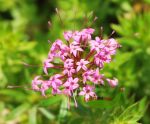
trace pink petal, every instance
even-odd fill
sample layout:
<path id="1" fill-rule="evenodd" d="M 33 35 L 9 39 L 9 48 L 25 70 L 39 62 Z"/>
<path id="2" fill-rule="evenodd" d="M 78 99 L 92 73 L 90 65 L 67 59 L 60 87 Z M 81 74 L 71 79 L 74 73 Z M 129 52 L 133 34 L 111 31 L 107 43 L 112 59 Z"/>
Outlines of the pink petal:
<path id="1" fill-rule="evenodd" d="M 75 82 L 77 83 L 79 79 L 77 78 L 75 78 L 74 81 Z"/>
<path id="2" fill-rule="evenodd" d="M 81 68 L 81 66 L 78 66 L 76 70 L 77 70 L 77 73 Z"/>
<path id="3" fill-rule="evenodd" d="M 44 72 L 47 76 L 48 74 L 48 72 L 46 67 L 44 67 Z"/>
<path id="4" fill-rule="evenodd" d="M 73 54 L 76 58 L 77 51 L 75 50 L 74 49 Z"/>
<path id="5" fill-rule="evenodd" d="M 82 67 L 83 70 L 87 70 L 87 68 L 84 64 Z"/>
<path id="6" fill-rule="evenodd" d="M 85 95 L 85 93 L 86 92 L 82 91 L 78 94 L 81 95 Z"/>
<path id="7" fill-rule="evenodd" d="M 85 96 L 85 100 L 88 101 L 90 97 L 89 94 L 86 94 Z"/>

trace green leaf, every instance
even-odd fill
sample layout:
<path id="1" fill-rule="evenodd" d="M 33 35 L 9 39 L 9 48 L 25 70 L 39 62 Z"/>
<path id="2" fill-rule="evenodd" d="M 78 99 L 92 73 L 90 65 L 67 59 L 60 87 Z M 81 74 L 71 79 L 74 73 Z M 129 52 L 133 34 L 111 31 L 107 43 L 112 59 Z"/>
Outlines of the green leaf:
<path id="1" fill-rule="evenodd" d="M 50 120 L 56 119 L 55 118 L 55 117 L 51 112 L 46 110 L 47 109 L 41 108 L 39 108 L 39 111 L 46 117 Z"/>
<path id="2" fill-rule="evenodd" d="M 67 105 L 67 98 L 63 97 L 65 98 L 63 99 L 60 107 L 59 115 L 59 119 L 60 119 L 64 118 L 67 114 L 68 110 Z"/>
<path id="3" fill-rule="evenodd" d="M 5 90 L 0 90 L 0 95 L 9 96 L 9 98 L 12 98 L 18 101 L 22 101 L 25 100 L 26 96 L 24 93 L 16 90 L 4 89 Z M 18 94 L 19 94 L 19 95 L 18 96 Z M 17 97 L 16 98 L 16 96 L 17 96 Z"/>
<path id="4" fill-rule="evenodd" d="M 19 106 L 13 110 L 6 116 L 6 120 L 10 120 L 14 119 L 18 117 L 21 118 L 21 114 L 22 114 L 29 109 L 30 105 L 31 104 L 25 103 L 23 103 L 23 104 Z"/>
<path id="5" fill-rule="evenodd" d="M 37 118 L 36 119 L 37 114 L 36 116 L 37 110 L 37 106 L 35 106 L 29 110 L 29 124 L 37 124 L 37 120 L 36 122 Z"/>
<path id="6" fill-rule="evenodd" d="M 137 121 L 141 119 L 141 118 L 144 114 L 146 109 L 147 109 L 146 102 L 146 98 L 143 98 L 142 100 L 138 102 L 133 104 L 133 105 L 130 106 L 126 109 L 125 110 L 120 116 L 115 118 L 115 121 L 111 124 L 117 124 L 115 123 L 122 124 L 135 124 L 139 123 Z"/>
<path id="7" fill-rule="evenodd" d="M 101 100 L 97 100 L 95 101 L 91 101 L 87 103 L 88 105 L 88 106 L 96 108 L 112 108 L 113 106 L 113 105 L 111 101 Z"/>
<path id="8" fill-rule="evenodd" d="M 56 103 L 59 103 L 62 99 L 62 97 L 60 96 L 53 96 L 49 98 L 47 98 L 42 100 L 39 105 L 42 106 L 48 106 L 52 105 Z"/>
<path id="9" fill-rule="evenodd" d="M 5 107 L 4 102 L 1 102 L 0 100 L 0 110 L 1 112 L 4 108 Z"/>
<path id="10" fill-rule="evenodd" d="M 21 43 L 19 48 L 17 49 L 20 51 L 25 51 L 33 49 L 36 45 L 36 42 L 32 41 L 33 42 L 30 42 L 26 43 L 28 42 L 23 42 Z"/>
<path id="11" fill-rule="evenodd" d="M 81 117 L 75 117 L 77 118 L 72 118 L 69 123 L 70 124 L 82 124 L 83 120 L 83 118 Z"/>

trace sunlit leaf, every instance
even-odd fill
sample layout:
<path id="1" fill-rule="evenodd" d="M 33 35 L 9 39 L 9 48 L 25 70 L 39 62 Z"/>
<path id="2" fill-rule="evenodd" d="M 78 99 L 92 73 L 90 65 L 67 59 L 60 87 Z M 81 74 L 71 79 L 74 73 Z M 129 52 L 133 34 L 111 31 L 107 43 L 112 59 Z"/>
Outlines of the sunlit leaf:
<path id="1" fill-rule="evenodd" d="M 39 108 L 39 111 L 46 117 L 50 120 L 53 120 L 55 117 L 52 113 L 44 108 Z"/>
<path id="2" fill-rule="evenodd" d="M 35 106 L 36 107 L 32 107 L 29 111 L 29 124 L 37 124 L 37 107 Z"/>
<path id="3" fill-rule="evenodd" d="M 125 110 L 122 114 L 115 118 L 115 121 L 111 124 L 116 124 L 116 123 L 120 124 L 124 123 L 122 124 L 138 124 L 138 120 L 143 116 L 146 109 L 147 109 L 146 105 L 147 107 L 146 102 L 146 98 L 143 98 L 142 100 L 136 103 L 135 103 L 127 108 Z"/>
<path id="4" fill-rule="evenodd" d="M 14 119 L 18 117 L 20 118 L 21 117 L 21 113 L 22 114 L 29 109 L 30 105 L 31 104 L 25 103 L 22 104 L 16 108 L 11 111 L 6 117 L 6 120 L 9 120 Z"/>

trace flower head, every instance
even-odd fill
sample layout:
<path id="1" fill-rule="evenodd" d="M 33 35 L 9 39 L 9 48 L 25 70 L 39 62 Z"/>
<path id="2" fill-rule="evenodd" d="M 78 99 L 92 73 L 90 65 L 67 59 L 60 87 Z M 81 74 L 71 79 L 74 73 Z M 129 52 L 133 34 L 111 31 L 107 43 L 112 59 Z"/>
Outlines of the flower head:
<path id="1" fill-rule="evenodd" d="M 118 42 L 114 39 L 113 38 L 107 39 L 103 39 L 97 36 L 93 40 L 92 35 L 95 30 L 91 28 L 87 28 L 80 31 L 65 31 L 64 34 L 64 38 L 66 42 L 66 45 L 62 40 L 58 39 L 52 44 L 52 45 L 49 52 L 48 51 L 48 56 L 46 60 L 44 62 L 43 68 L 45 73 L 48 77 L 48 80 L 43 80 L 39 78 L 43 78 L 41 76 L 37 76 L 33 79 L 32 84 L 32 89 L 41 92 L 44 97 L 46 94 L 46 90 L 51 89 L 53 95 L 54 94 L 63 94 L 67 96 L 68 98 L 73 97 L 75 104 L 76 108 L 77 107 L 77 103 L 76 99 L 76 95 L 83 96 L 86 102 L 90 100 L 98 98 L 95 92 L 95 90 L 98 85 L 103 85 L 106 80 L 110 86 L 114 87 L 118 85 L 118 81 L 115 77 L 113 80 L 105 77 L 103 73 L 102 75 L 100 71 L 103 68 L 105 63 L 110 63 L 112 59 L 112 54 L 113 56 L 116 52 L 116 51 L 119 46 Z M 58 73 L 54 74 L 56 75 L 48 76 L 48 69 L 50 68 L 57 69 Z M 60 60 L 60 64 L 59 62 L 55 63 L 56 58 Z"/>

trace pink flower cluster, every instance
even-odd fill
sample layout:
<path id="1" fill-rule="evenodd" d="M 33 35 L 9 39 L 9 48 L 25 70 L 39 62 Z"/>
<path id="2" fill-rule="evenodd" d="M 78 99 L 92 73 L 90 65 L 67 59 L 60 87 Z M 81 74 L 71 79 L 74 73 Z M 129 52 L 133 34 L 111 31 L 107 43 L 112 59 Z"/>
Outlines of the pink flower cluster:
<path id="1" fill-rule="evenodd" d="M 49 78 L 48 80 L 43 80 L 42 81 L 41 76 L 36 76 L 32 82 L 32 88 L 36 91 L 40 91 L 44 97 L 45 95 L 46 90 L 51 89 L 53 95 L 54 94 L 63 94 L 69 97 L 70 99 L 72 96 L 75 102 L 75 106 L 77 106 L 77 103 L 75 97 L 79 95 L 84 97 L 84 98 L 86 102 L 90 100 L 98 98 L 94 90 L 97 85 L 104 85 L 104 82 L 107 81 L 111 88 L 117 86 L 118 82 L 117 78 L 111 79 L 106 78 L 103 74 L 100 74 L 100 71 L 103 67 L 105 63 L 110 63 L 112 59 L 112 55 L 116 54 L 116 49 L 120 46 L 115 39 L 112 38 L 108 39 L 103 39 L 97 36 L 95 39 L 92 39 L 92 34 L 94 33 L 94 29 L 90 28 L 89 28 L 79 31 L 70 31 L 64 32 L 64 38 L 66 42 L 66 45 L 62 40 L 58 39 L 53 43 L 48 54 L 48 58 L 44 61 L 43 67 L 45 74 L 50 77 Z M 51 76 L 48 75 L 48 70 L 52 69 L 52 68 L 60 70 L 60 73 L 55 75 Z M 55 62 L 56 57 L 60 59 L 60 63 L 55 63 Z"/>

